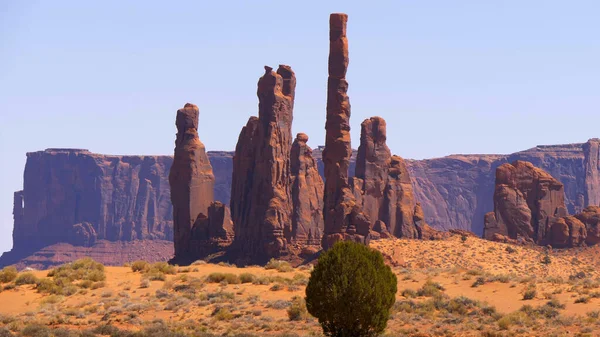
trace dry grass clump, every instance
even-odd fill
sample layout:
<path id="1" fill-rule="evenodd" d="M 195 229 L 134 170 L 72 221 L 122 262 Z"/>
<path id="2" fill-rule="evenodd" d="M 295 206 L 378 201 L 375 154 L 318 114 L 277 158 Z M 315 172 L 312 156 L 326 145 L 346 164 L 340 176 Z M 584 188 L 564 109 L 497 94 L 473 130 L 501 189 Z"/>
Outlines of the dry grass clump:
<path id="1" fill-rule="evenodd" d="M 16 268 L 12 266 L 10 266 L 3 268 L 0 272 L 0 283 L 8 283 L 13 281 L 17 278 L 18 272 Z"/>
<path id="2" fill-rule="evenodd" d="M 288 262 L 279 260 L 273 258 L 265 265 L 264 269 L 274 269 L 280 272 L 288 272 L 293 271 L 293 268 Z"/>
<path id="3" fill-rule="evenodd" d="M 295 295 L 292 299 L 291 303 L 287 310 L 288 317 L 290 321 L 297 321 L 306 319 L 308 316 L 308 312 L 306 306 L 305 300 L 301 297 Z"/>
<path id="4" fill-rule="evenodd" d="M 33 273 L 29 272 L 25 272 L 19 274 L 14 281 L 15 285 L 20 286 L 18 285 L 35 284 L 38 282 L 38 279 Z"/>
<path id="5" fill-rule="evenodd" d="M 142 283 L 144 279 L 152 281 L 166 281 L 166 275 L 173 275 L 177 274 L 177 269 L 174 265 L 170 265 L 166 262 L 158 262 L 151 264 L 145 261 L 135 261 L 131 263 L 131 268 L 133 272 L 141 272 L 143 275 Z"/>
<path id="6" fill-rule="evenodd" d="M 417 295 L 419 296 L 432 297 L 438 295 L 440 295 L 445 289 L 442 285 L 436 282 L 434 282 L 430 279 L 428 279 L 421 288 L 417 291 Z"/>
<path id="7" fill-rule="evenodd" d="M 207 276 L 207 282 L 212 283 L 236 284 L 240 284 L 241 282 L 240 277 L 238 277 L 238 275 L 231 273 L 224 273 L 214 272 L 216 273 L 212 273 Z"/>
<path id="8" fill-rule="evenodd" d="M 81 289 L 97 289 L 105 286 L 104 282 L 106 278 L 104 265 L 95 261 L 90 258 L 84 258 L 61 266 L 51 270 L 47 274 L 49 278 L 44 278 L 36 281 L 36 288 L 38 292 L 43 293 L 59 295 L 70 296 L 76 293 Z"/>

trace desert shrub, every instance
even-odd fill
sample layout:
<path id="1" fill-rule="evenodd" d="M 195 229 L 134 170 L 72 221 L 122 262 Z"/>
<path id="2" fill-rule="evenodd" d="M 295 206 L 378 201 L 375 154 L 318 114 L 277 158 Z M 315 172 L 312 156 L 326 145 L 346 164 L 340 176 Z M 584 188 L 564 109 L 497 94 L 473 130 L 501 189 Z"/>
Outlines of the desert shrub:
<path id="1" fill-rule="evenodd" d="M 151 281 L 165 281 L 166 279 L 166 275 L 163 273 L 157 271 L 153 271 L 146 274 L 145 274 L 148 280 L 149 279 Z"/>
<path id="2" fill-rule="evenodd" d="M 56 304 L 62 302 L 64 299 L 64 297 L 60 295 L 51 295 L 41 299 L 40 303 L 43 304 Z"/>
<path id="3" fill-rule="evenodd" d="M 586 314 L 589 318 L 596 319 L 600 318 L 600 312 L 599 310 L 596 310 L 588 312 Z"/>
<path id="4" fill-rule="evenodd" d="M 505 251 L 512 254 L 513 253 L 517 252 L 517 250 L 511 246 L 509 244 L 507 247 L 506 245 Z"/>
<path id="5" fill-rule="evenodd" d="M 272 291 L 277 291 L 282 290 L 284 286 L 280 283 L 277 283 L 270 287 L 271 292 Z"/>
<path id="6" fill-rule="evenodd" d="M 99 335 L 110 336 L 119 336 L 120 330 L 116 327 L 112 325 L 108 324 L 104 325 L 102 325 L 98 326 L 92 330 L 92 332 Z"/>
<path id="7" fill-rule="evenodd" d="M 295 285 L 301 285 L 306 286 L 308 283 L 308 277 L 302 274 L 295 274 L 292 279 L 292 284 Z"/>
<path id="8" fill-rule="evenodd" d="M 569 276 L 569 280 L 573 281 L 576 280 L 581 279 L 585 279 L 587 277 L 585 273 L 586 272 L 581 271 Z"/>
<path id="9" fill-rule="evenodd" d="M 486 282 L 484 277 L 478 277 L 475 282 L 470 286 L 473 287 L 477 287 L 481 285 L 484 285 L 485 283 Z"/>
<path id="10" fill-rule="evenodd" d="M 207 281 L 211 283 L 218 283 L 225 282 L 228 284 L 238 284 L 241 282 L 239 277 L 235 274 L 229 273 L 221 273 L 215 272 L 217 273 L 212 273 L 207 276 Z"/>
<path id="11" fill-rule="evenodd" d="M 535 287 L 529 287 L 524 291 L 523 296 L 523 300 L 531 300 L 535 298 L 537 294 L 537 291 Z"/>
<path id="12" fill-rule="evenodd" d="M 280 272 L 288 272 L 293 271 L 293 268 L 288 262 L 279 260 L 273 258 L 265 265 L 265 269 L 274 269 Z"/>
<path id="13" fill-rule="evenodd" d="M 13 335 L 10 331 L 10 330 L 5 327 L 0 327 L 0 337 L 13 337 Z"/>
<path id="14" fill-rule="evenodd" d="M 78 286 L 85 289 L 89 289 L 93 285 L 94 281 L 90 280 L 84 280 L 80 282 L 79 281 Z"/>
<path id="15" fill-rule="evenodd" d="M 103 281 L 106 279 L 104 271 L 104 265 L 95 261 L 90 258 L 83 258 L 70 263 L 65 264 L 49 271 L 48 277 L 52 277 L 55 279 L 66 279 L 70 281 L 81 280 L 89 280 L 94 282 Z"/>
<path id="16" fill-rule="evenodd" d="M 513 325 L 525 326 L 531 324 L 532 320 L 526 312 L 522 311 L 517 311 L 506 315 L 500 318 L 497 322 L 498 325 L 501 330 L 507 330 Z"/>
<path id="17" fill-rule="evenodd" d="M 105 285 L 106 285 L 104 281 L 99 281 L 101 282 L 94 282 L 91 287 L 92 291 L 93 290 L 105 287 Z"/>
<path id="18" fill-rule="evenodd" d="M 590 297 L 586 296 L 583 296 L 579 297 L 573 302 L 577 304 L 578 303 L 588 303 L 590 301 Z"/>
<path id="19" fill-rule="evenodd" d="M 176 274 L 177 270 L 175 266 L 171 265 L 170 265 L 166 262 L 157 262 L 153 264 L 149 267 L 150 272 L 155 271 L 157 271 L 164 274 L 169 274 L 173 275 Z"/>
<path id="20" fill-rule="evenodd" d="M 562 303 L 556 299 L 552 299 L 546 303 L 547 306 L 558 309 L 565 309 L 566 305 Z"/>
<path id="21" fill-rule="evenodd" d="M 213 316 L 216 320 L 223 321 L 228 321 L 232 319 L 234 317 L 230 310 L 227 308 L 220 307 L 216 307 L 212 313 L 211 316 Z"/>
<path id="22" fill-rule="evenodd" d="M 166 304 L 165 309 L 166 310 L 174 311 L 181 307 L 188 305 L 190 302 L 190 300 L 184 297 L 178 297 L 176 298 L 171 300 Z"/>
<path id="23" fill-rule="evenodd" d="M 38 282 L 38 278 L 32 273 L 30 272 L 27 272 L 19 274 L 15 280 L 15 284 L 18 285 L 32 284 L 36 284 Z"/>
<path id="24" fill-rule="evenodd" d="M 307 314 L 306 304 L 304 299 L 298 296 L 294 296 L 292 299 L 291 304 L 287 310 L 288 318 L 292 321 L 298 321 L 303 319 L 306 318 Z"/>
<path id="25" fill-rule="evenodd" d="M 134 272 L 144 272 L 148 267 L 149 269 L 149 264 L 147 261 L 139 260 L 131 263 L 131 270 Z"/>
<path id="26" fill-rule="evenodd" d="M 380 252 L 360 244 L 348 241 L 337 243 L 330 249 L 321 255 L 311 274 L 306 290 L 306 303 L 308 312 L 319 320 L 325 335 L 334 337 L 341 336 L 375 336 L 383 332 L 387 324 L 390 314 L 390 310 L 395 301 L 395 295 L 397 291 L 397 279 L 390 267 L 386 265 Z"/>
<path id="27" fill-rule="evenodd" d="M 21 336 L 30 337 L 50 337 L 51 335 L 51 330 L 47 327 L 43 325 L 35 323 L 34 324 L 30 324 L 24 327 L 21 331 Z"/>
<path id="28" fill-rule="evenodd" d="M 36 284 L 36 288 L 38 292 L 42 293 L 55 294 L 61 294 L 62 292 L 62 285 L 57 285 L 53 279 L 43 278 L 45 279 L 40 279 Z"/>
<path id="29" fill-rule="evenodd" d="M 3 268 L 0 272 L 0 283 L 8 283 L 13 281 L 17 278 L 18 272 L 16 268 L 12 266 L 10 266 Z"/>
<path id="30" fill-rule="evenodd" d="M 243 283 L 253 283 L 256 278 L 256 276 L 250 273 L 243 273 L 239 275 L 240 282 Z"/>
<path id="31" fill-rule="evenodd" d="M 194 266 L 203 265 L 207 264 L 207 262 L 203 260 L 198 260 L 194 262 L 190 265 Z"/>
<path id="32" fill-rule="evenodd" d="M 541 261 L 542 264 L 547 264 L 545 265 L 551 264 L 552 261 L 551 258 L 548 253 L 546 253 Z"/>
<path id="33" fill-rule="evenodd" d="M 403 296 L 407 298 L 414 298 L 418 296 L 417 291 L 416 291 L 412 289 L 404 289 L 401 294 Z"/>
<path id="34" fill-rule="evenodd" d="M 149 288 L 151 284 L 150 280 L 147 278 L 143 278 L 140 283 L 140 288 Z"/>
<path id="35" fill-rule="evenodd" d="M 446 289 L 443 286 L 436 282 L 434 282 L 430 279 L 428 279 L 422 287 L 417 291 L 417 295 L 420 296 L 431 297 L 442 294 L 440 293 Z"/>
<path id="36" fill-rule="evenodd" d="M 269 277 L 265 276 L 259 276 L 261 277 L 257 277 L 252 283 L 256 285 L 268 285 L 271 283 L 271 279 Z"/>

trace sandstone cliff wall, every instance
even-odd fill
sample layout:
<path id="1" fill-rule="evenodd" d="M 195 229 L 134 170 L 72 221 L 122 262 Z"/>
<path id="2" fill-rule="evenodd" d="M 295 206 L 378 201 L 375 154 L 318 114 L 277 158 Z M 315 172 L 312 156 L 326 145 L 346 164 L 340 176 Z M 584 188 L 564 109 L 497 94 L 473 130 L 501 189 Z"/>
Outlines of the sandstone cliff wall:
<path id="1" fill-rule="evenodd" d="M 78 223 L 89 222 L 97 229 L 97 240 L 131 240 L 143 238 L 159 238 L 172 239 L 172 210 L 168 180 L 168 173 L 173 160 L 172 156 L 117 156 L 96 154 L 85 150 L 65 149 L 49 149 L 28 154 L 24 178 L 24 189 L 15 193 L 15 213 L 14 246 L 16 250 L 32 250 L 58 242 L 70 242 L 74 239 L 67 233 L 75 233 L 71 228 Z M 528 161 L 549 173 L 564 185 L 566 206 L 569 214 L 581 213 L 586 205 L 586 200 L 599 202 L 600 179 L 597 174 L 599 162 L 597 152 L 599 139 L 593 139 L 586 143 L 562 145 L 542 146 L 508 155 L 457 155 L 425 160 L 404 160 L 411 176 L 416 201 L 420 202 L 428 224 L 437 229 L 467 229 L 482 235 L 484 214 L 494 208 L 493 202 L 495 171 L 499 165 L 517 160 Z M 228 204 L 230 199 L 233 152 L 207 151 L 215 176 L 215 200 Z M 322 176 L 321 147 L 312 150 L 312 155 Z M 349 166 L 349 176 L 354 176 L 356 152 L 352 154 Z M 583 149 L 590 149 L 587 156 Z"/>

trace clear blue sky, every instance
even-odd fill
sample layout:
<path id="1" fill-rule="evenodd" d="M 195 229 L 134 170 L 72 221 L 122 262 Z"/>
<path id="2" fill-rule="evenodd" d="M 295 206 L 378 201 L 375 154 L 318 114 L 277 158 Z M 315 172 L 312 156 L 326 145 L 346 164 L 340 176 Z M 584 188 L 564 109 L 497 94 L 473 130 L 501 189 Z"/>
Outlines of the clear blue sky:
<path id="1" fill-rule="evenodd" d="M 542 144 L 582 142 L 600 135 L 600 26 L 598 1 L 370 1 L 26 1 L 0 1 L 0 221 L 0 252 L 12 248 L 12 192 L 21 189 L 26 152 L 53 147 L 75 147 L 108 154 L 171 154 L 173 150 L 175 111 L 189 101 L 200 107 L 200 137 L 209 150 L 232 150 L 248 117 L 257 113 L 256 83 L 266 65 L 290 64 L 298 75 L 293 132 L 307 132 L 312 147 L 324 144 L 329 13 L 342 11 L 349 14 L 348 33 L 350 49 L 349 91 L 352 107 L 353 147 L 357 147 L 361 120 L 377 114 L 388 121 L 388 143 L 393 152 L 406 158 L 431 158 L 456 153 L 509 153 Z"/>

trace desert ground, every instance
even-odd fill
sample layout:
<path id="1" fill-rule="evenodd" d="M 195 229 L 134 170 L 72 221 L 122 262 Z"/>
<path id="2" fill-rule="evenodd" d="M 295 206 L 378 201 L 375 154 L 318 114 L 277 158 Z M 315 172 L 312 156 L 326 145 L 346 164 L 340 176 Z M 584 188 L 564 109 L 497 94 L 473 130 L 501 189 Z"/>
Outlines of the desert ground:
<path id="1" fill-rule="evenodd" d="M 308 265 L 295 268 L 283 261 L 272 261 L 266 267 L 253 266 L 240 268 L 226 264 L 210 264 L 200 260 L 189 266 L 170 266 L 165 263 L 151 264 L 139 261 L 120 267 L 105 267 L 90 260 L 82 260 L 51 270 L 22 271 L 15 275 L 7 269 L 0 273 L 0 336 L 89 336 L 100 335 L 125 336 L 322 336 L 318 321 L 306 312 L 303 297 L 312 266 Z M 598 267 L 600 250 L 594 247 L 563 250 L 521 246 L 492 242 L 469 236 L 453 235 L 443 240 L 429 241 L 390 239 L 374 241 L 370 245 L 383 253 L 398 279 L 398 291 L 385 336 L 600 336 L 600 282 Z"/>

